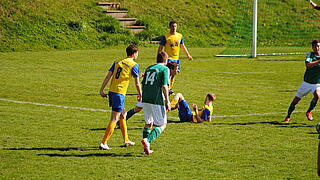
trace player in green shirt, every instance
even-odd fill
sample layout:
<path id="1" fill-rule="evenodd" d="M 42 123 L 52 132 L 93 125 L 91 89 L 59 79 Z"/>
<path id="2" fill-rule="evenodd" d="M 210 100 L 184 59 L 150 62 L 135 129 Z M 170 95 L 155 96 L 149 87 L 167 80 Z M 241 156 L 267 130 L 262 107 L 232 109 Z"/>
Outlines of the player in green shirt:
<path id="1" fill-rule="evenodd" d="M 167 112 L 170 111 L 169 88 L 168 90 L 169 78 L 169 70 L 166 66 L 168 58 L 167 53 L 163 52 L 159 52 L 157 56 L 157 63 L 148 67 L 145 72 L 144 77 L 142 83 L 142 104 L 144 111 L 145 126 L 143 130 L 143 138 L 141 141 L 144 147 L 144 153 L 148 155 L 153 152 L 150 148 L 150 143 L 158 137 L 159 137 L 166 127 L 167 121 Z M 152 129 L 153 125 L 157 127 Z"/>
<path id="2" fill-rule="evenodd" d="M 305 62 L 306 66 L 306 70 L 304 74 L 304 79 L 296 93 L 295 97 L 291 103 L 288 109 L 288 113 L 283 122 L 287 123 L 290 122 L 291 118 L 290 117 L 295 108 L 296 104 L 298 104 L 302 97 L 306 96 L 309 92 L 312 92 L 314 96 L 306 113 L 307 119 L 309 120 L 313 120 L 312 114 L 311 111 L 313 110 L 317 103 L 320 96 L 320 40 L 315 40 L 313 41 L 312 42 L 312 46 L 313 52 L 309 52 L 306 58 Z"/>

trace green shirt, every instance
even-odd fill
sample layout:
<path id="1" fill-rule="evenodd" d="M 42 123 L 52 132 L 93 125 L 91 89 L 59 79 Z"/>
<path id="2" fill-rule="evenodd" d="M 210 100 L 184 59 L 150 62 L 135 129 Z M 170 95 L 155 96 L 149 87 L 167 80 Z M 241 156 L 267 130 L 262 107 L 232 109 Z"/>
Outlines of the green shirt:
<path id="1" fill-rule="evenodd" d="M 311 84 L 320 84 L 320 66 L 318 63 L 317 65 L 310 68 L 307 68 L 304 75 L 304 81 Z M 306 63 L 314 62 L 315 61 L 320 60 L 320 56 L 316 56 L 314 52 L 309 52 L 307 56 L 305 62 Z"/>
<path id="2" fill-rule="evenodd" d="M 145 103 L 155 104 L 160 105 L 164 105 L 164 96 L 162 88 L 163 85 L 168 85 L 169 83 L 169 70 L 165 65 L 161 64 L 155 64 L 150 66 L 146 69 L 144 77 L 142 81 L 142 102 Z"/>

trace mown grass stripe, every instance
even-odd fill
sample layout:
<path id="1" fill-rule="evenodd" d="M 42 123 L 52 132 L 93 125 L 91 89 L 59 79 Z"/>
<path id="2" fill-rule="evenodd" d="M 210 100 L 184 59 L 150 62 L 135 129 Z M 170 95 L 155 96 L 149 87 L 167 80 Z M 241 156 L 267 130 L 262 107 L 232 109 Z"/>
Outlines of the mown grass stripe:
<path id="1" fill-rule="evenodd" d="M 61 105 L 47 104 L 43 103 L 31 102 L 14 100 L 2 98 L 0 98 L 1 101 L 23 104 L 28 104 L 40 106 L 54 107 L 70 109 L 82 110 L 98 112 L 111 112 L 111 110 L 100 109 L 88 108 L 78 107 Z M 259 116 L 263 116 L 281 114 L 286 114 L 283 112 L 271 112 L 267 113 L 255 113 L 251 114 L 233 115 L 228 115 L 216 116 L 212 116 L 213 118 L 217 118 L 236 117 L 240 117 Z M 177 117 L 169 117 L 167 118 L 174 119 L 180 119 Z M 299 113 L 304 112 L 306 111 L 296 111 L 293 113 Z M 135 114 L 141 116 L 144 114 L 139 113 L 141 114 Z"/>

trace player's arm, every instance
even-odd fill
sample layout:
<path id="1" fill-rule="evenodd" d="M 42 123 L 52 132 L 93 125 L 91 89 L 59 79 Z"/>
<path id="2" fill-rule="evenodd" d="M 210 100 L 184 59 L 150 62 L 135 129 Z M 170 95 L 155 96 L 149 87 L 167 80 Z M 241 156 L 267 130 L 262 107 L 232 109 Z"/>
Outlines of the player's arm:
<path id="1" fill-rule="evenodd" d="M 162 85 L 162 87 L 165 99 L 165 106 L 167 111 L 170 111 L 171 109 L 171 104 L 169 98 L 169 90 L 168 85 Z"/>
<path id="2" fill-rule="evenodd" d="M 190 61 L 194 60 L 193 59 L 192 57 L 188 51 L 185 45 L 184 44 L 180 44 L 180 46 Z"/>
<path id="3" fill-rule="evenodd" d="M 166 40 L 165 36 L 162 36 L 160 42 L 158 49 L 158 53 L 162 52 L 165 44 L 166 44 Z"/>
<path id="4" fill-rule="evenodd" d="M 210 122 L 211 122 L 211 116 L 209 116 L 207 121 Z"/>
<path id="5" fill-rule="evenodd" d="M 318 65 L 320 62 L 320 60 L 316 60 L 318 61 L 310 62 L 306 62 L 306 66 L 307 68 L 311 68 Z"/>
<path id="6" fill-rule="evenodd" d="M 135 84 L 136 89 L 138 93 L 138 97 L 137 97 L 139 102 L 141 102 L 142 98 L 142 93 L 141 86 L 139 81 L 140 69 L 138 65 L 139 64 L 137 64 L 133 66 L 132 71 L 133 72 L 131 72 L 134 78 Z"/>
<path id="7" fill-rule="evenodd" d="M 198 111 L 198 106 L 195 104 L 192 105 L 192 106 L 195 113 L 195 118 L 196 118 L 198 123 L 201 123 L 205 120 L 202 120 Z"/>
<path id="8" fill-rule="evenodd" d="M 105 95 L 104 90 L 106 86 L 113 74 L 113 71 L 109 71 L 104 80 L 102 84 L 100 89 L 100 93 L 101 97 L 106 97 L 106 93 Z"/>
<path id="9" fill-rule="evenodd" d="M 140 77 L 136 77 L 134 78 L 135 84 L 135 86 L 138 93 L 138 101 L 141 102 L 142 98 L 142 92 L 140 83 L 139 78 Z"/>
<path id="10" fill-rule="evenodd" d="M 163 50 L 164 45 L 163 47 L 163 45 L 159 45 L 158 49 L 158 53 L 162 52 Z"/>

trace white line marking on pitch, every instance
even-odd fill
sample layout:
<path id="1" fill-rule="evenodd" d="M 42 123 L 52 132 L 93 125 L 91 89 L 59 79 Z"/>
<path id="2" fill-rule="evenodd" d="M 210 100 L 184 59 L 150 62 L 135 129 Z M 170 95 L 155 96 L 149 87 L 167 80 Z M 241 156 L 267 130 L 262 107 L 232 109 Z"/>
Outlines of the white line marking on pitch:
<path id="1" fill-rule="evenodd" d="M 60 105 L 48 104 L 40 103 L 23 101 L 13 100 L 8 99 L 0 98 L 1 101 L 12 102 L 12 103 L 27 104 L 35 105 L 39 106 L 54 107 L 69 109 L 84 110 L 88 111 L 101 112 L 111 112 L 111 110 L 99 109 L 88 108 L 69 106 Z M 240 117 L 259 116 L 272 115 L 281 114 L 285 114 L 283 115 L 287 114 L 283 112 L 273 112 L 269 113 L 256 113 L 252 114 L 234 115 L 229 115 L 215 116 L 211 116 L 214 118 L 218 118 L 235 117 Z M 296 111 L 293 113 L 299 113 L 304 112 L 306 111 Z M 176 119 L 180 119 L 177 117 L 169 117 L 167 118 Z M 135 114 L 141 116 L 144 115 L 141 113 L 139 114 Z"/>

